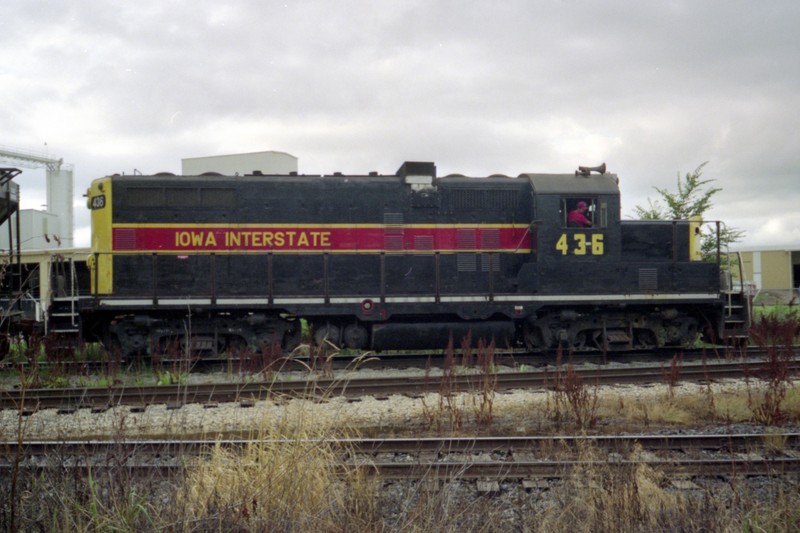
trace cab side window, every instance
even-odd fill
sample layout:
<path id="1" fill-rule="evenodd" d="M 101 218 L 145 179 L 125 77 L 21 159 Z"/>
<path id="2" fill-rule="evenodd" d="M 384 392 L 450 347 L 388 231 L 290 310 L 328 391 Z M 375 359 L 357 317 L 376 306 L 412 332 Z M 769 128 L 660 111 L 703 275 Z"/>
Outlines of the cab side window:
<path id="1" fill-rule="evenodd" d="M 577 197 L 573 198 L 562 198 L 560 213 L 562 226 L 569 228 L 590 228 L 595 227 L 597 210 L 597 203 L 596 198 L 588 197 Z"/>

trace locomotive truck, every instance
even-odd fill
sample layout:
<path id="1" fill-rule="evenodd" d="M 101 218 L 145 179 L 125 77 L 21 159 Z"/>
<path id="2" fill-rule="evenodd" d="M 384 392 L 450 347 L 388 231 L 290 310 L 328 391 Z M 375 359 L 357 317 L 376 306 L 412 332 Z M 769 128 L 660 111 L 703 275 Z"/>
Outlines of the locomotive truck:
<path id="1" fill-rule="evenodd" d="M 727 288 L 718 250 L 716 262 L 699 258 L 699 221 L 622 221 L 618 177 L 602 167 L 581 167 L 573 173 L 438 177 L 433 162 L 405 162 L 395 174 L 265 175 L 257 171 L 247 175 L 114 175 L 95 180 L 86 194 L 92 222 L 90 297 L 79 299 L 80 330 L 85 340 L 97 340 L 127 356 L 154 353 L 175 343 L 203 357 L 274 345 L 288 351 L 299 344 L 302 320 L 309 324 L 314 342 L 361 350 L 442 349 L 452 337 L 491 340 L 498 346 L 543 351 L 558 348 L 609 351 L 692 345 L 699 337 L 714 342 L 744 338 L 749 317 L 742 293 Z M 568 214 L 580 205 L 589 224 L 575 227 Z"/>

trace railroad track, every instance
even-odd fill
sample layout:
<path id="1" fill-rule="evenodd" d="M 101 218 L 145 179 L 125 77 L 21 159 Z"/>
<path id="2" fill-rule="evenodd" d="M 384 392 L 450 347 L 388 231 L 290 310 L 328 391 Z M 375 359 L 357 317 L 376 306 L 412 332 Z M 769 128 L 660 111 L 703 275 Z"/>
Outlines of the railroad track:
<path id="1" fill-rule="evenodd" d="M 329 441 L 309 441 L 332 444 L 342 450 L 340 467 L 343 471 L 358 468 L 387 480 L 411 479 L 460 480 L 489 480 L 561 478 L 576 468 L 631 468 L 643 464 L 670 476 L 722 477 L 800 474 L 800 433 L 779 434 L 571 436 L 499 437 L 453 437 L 414 439 L 340 439 Z M 235 440 L 148 440 L 0 442 L 0 471 L 10 469 L 14 464 L 24 469 L 73 468 L 122 468 L 138 471 L 176 471 L 184 465 L 186 456 L 202 456 L 214 447 L 239 448 L 249 445 L 271 446 L 276 441 Z M 606 454 L 593 453 L 589 459 L 582 452 L 589 447 Z M 626 459 L 636 447 L 640 450 L 639 457 Z"/>
<path id="2" fill-rule="evenodd" d="M 738 361 L 714 361 L 684 364 L 674 370 L 664 364 L 615 367 L 608 366 L 543 368 L 530 371 L 482 374 L 445 374 L 441 376 L 328 379 L 320 378 L 297 381 L 283 381 L 176 385 L 95 387 L 9 390 L 0 391 L 0 409 L 14 409 L 29 413 L 40 409 L 55 408 L 66 414 L 84 408 L 104 410 L 112 406 L 125 405 L 141 408 L 153 404 L 165 404 L 169 407 L 178 407 L 189 403 L 213 404 L 221 402 L 252 402 L 269 398 L 298 397 L 321 399 L 337 396 L 355 397 L 368 395 L 383 397 L 394 394 L 415 395 L 436 392 L 447 394 L 490 389 L 500 392 L 515 389 L 556 388 L 569 379 L 579 379 L 587 386 L 614 384 L 635 384 L 659 382 L 704 381 L 728 378 L 765 377 L 770 372 L 769 364 L 761 360 L 747 359 Z M 800 362 L 796 358 L 786 362 L 788 374 L 796 374 L 800 369 Z"/>
<path id="3" fill-rule="evenodd" d="M 332 370 L 340 370 L 364 367 L 372 369 L 441 368 L 445 363 L 445 355 L 440 351 L 430 353 L 388 352 L 377 354 L 358 354 L 338 353 L 329 358 L 298 355 L 261 363 L 273 371 L 306 370 L 313 367 L 326 367 Z M 676 355 L 686 362 L 701 362 L 703 358 L 713 359 L 763 357 L 771 353 L 788 350 L 796 356 L 800 356 L 800 345 L 794 346 L 751 346 L 744 348 L 725 346 L 714 346 L 697 349 L 685 349 L 665 348 L 647 351 L 636 351 L 606 354 L 597 351 L 575 352 L 562 357 L 576 364 L 585 363 L 655 363 L 668 362 Z M 151 366 L 143 359 L 120 363 L 67 360 L 37 362 L 34 366 L 40 370 L 56 371 L 71 374 L 101 373 L 111 367 L 126 369 Z M 495 364 L 542 366 L 555 363 L 559 357 L 553 353 L 531 353 L 521 350 L 495 349 L 492 354 Z M 173 361 L 182 369 L 201 372 L 207 369 L 222 368 L 245 369 L 258 365 L 258 360 L 203 359 L 198 361 Z M 0 370 L 18 369 L 30 372 L 32 367 L 28 362 L 0 362 Z M 468 357 L 458 349 L 453 355 L 454 361 L 460 364 L 466 359 L 476 360 L 475 351 Z"/>

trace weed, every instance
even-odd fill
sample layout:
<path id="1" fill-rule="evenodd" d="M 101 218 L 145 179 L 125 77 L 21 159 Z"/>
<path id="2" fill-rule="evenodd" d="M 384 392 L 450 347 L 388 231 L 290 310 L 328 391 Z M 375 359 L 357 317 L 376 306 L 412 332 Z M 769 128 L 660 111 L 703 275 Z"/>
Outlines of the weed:
<path id="1" fill-rule="evenodd" d="M 332 342 L 328 338 L 324 338 L 319 344 L 310 346 L 310 353 L 309 366 L 311 371 L 319 371 L 325 378 L 333 378 L 333 362 L 335 357 L 341 352 L 341 348 Z"/>
<path id="2" fill-rule="evenodd" d="M 791 378 L 790 366 L 794 356 L 793 344 L 800 335 L 800 319 L 796 313 L 790 313 L 784 316 L 773 314 L 760 316 L 751 329 L 751 337 L 755 343 L 766 351 L 766 361 L 760 370 L 755 375 L 766 383 L 766 389 L 759 398 L 753 398 L 752 408 L 754 421 L 768 425 L 780 424 L 786 420 L 786 415 L 783 408 Z"/>
<path id="3" fill-rule="evenodd" d="M 157 381 L 156 381 L 158 385 L 170 385 L 183 384 L 187 383 L 188 379 L 188 375 L 184 373 L 174 371 L 167 370 L 157 372 Z"/>
<path id="4" fill-rule="evenodd" d="M 670 400 L 674 398 L 674 389 L 679 381 L 681 368 L 682 368 L 683 355 L 674 354 L 671 360 L 669 369 L 665 369 L 662 363 L 662 375 L 668 386 L 669 396 Z"/>
<path id="5" fill-rule="evenodd" d="M 782 453 L 786 448 L 788 437 L 782 429 L 778 428 L 766 428 L 763 437 L 765 447 L 769 450 L 776 453 Z"/>
<path id="6" fill-rule="evenodd" d="M 577 427 L 583 430 L 590 428 L 594 428 L 596 424 L 596 414 L 598 399 L 597 388 L 590 392 L 585 385 L 583 378 L 575 372 L 573 367 L 570 363 L 567 368 L 567 373 L 566 378 L 563 383 L 563 393 L 572 409 L 575 419 Z"/>
<path id="7" fill-rule="evenodd" d="M 583 430 L 595 427 L 597 421 L 596 416 L 599 400 L 597 386 L 591 392 L 587 387 L 583 379 L 575 370 L 571 362 L 567 364 L 565 373 L 562 364 L 562 353 L 560 348 L 557 352 L 554 380 L 551 386 L 553 390 L 553 405 L 551 410 L 548 403 L 548 410 L 551 411 L 550 417 L 554 420 L 558 427 L 565 418 L 567 412 L 571 412 L 577 428 Z"/>
<path id="8" fill-rule="evenodd" d="M 471 367 L 474 363 L 474 359 L 472 345 L 472 334 L 470 330 L 461 342 L 461 364 L 466 367 Z"/>
<path id="9" fill-rule="evenodd" d="M 479 340 L 477 356 L 478 364 L 480 371 L 480 390 L 478 398 L 478 407 L 476 411 L 476 418 L 479 426 L 487 427 L 492 425 L 493 419 L 493 409 L 497 379 L 497 374 L 494 361 L 495 359 L 495 345 L 493 340 L 487 347 L 482 340 Z"/>
<path id="10" fill-rule="evenodd" d="M 462 429 L 464 424 L 464 414 L 459 403 L 460 394 L 456 384 L 457 368 L 453 339 L 451 334 L 442 361 L 442 373 L 439 383 L 439 390 L 436 396 L 435 404 L 431 405 L 426 397 L 422 397 L 422 412 L 426 427 L 440 433 L 447 431 L 458 431 Z M 426 378 L 430 377 L 430 368 L 429 365 L 426 369 Z"/>
<path id="11" fill-rule="evenodd" d="M 704 373 L 705 393 L 705 399 L 708 407 L 708 411 L 713 421 L 717 419 L 716 412 L 717 412 L 716 408 L 715 397 L 711 385 L 712 381 L 709 376 L 706 353 L 707 352 L 703 351 L 702 360 L 702 365 Z"/>

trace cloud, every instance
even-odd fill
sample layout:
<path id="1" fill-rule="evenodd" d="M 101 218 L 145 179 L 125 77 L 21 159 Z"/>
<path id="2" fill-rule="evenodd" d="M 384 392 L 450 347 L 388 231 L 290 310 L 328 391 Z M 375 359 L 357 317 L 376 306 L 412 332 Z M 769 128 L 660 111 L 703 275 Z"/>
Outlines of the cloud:
<path id="1" fill-rule="evenodd" d="M 800 205 L 799 167 L 800 49 L 800 4 L 786 0 L 758 4 L 749 1 L 661 2 L 563 0 L 484 2 L 440 0 L 397 2 L 290 2 L 234 0 L 222 4 L 208 0 L 128 3 L 9 0 L 0 9 L 0 144 L 37 150 L 44 143 L 76 167 L 76 190 L 81 194 L 91 179 L 114 172 L 179 170 L 182 157 L 276 149 L 295 154 L 303 172 L 392 172 L 405 160 L 433 160 L 442 173 L 517 175 L 523 172 L 571 172 L 578 165 L 606 164 L 620 176 L 625 214 L 655 195 L 654 187 L 673 187 L 677 178 L 708 160 L 703 175 L 722 187 L 711 213 L 748 232 L 748 242 L 796 238 L 794 218 L 774 205 Z M 88 219 L 76 209 L 79 224 Z"/>

